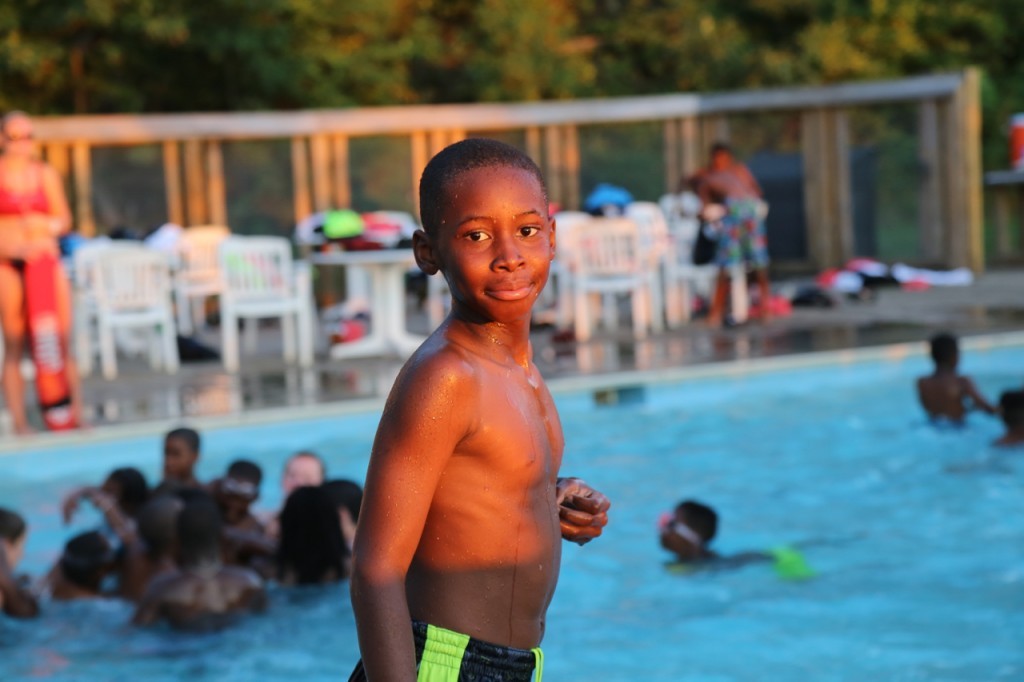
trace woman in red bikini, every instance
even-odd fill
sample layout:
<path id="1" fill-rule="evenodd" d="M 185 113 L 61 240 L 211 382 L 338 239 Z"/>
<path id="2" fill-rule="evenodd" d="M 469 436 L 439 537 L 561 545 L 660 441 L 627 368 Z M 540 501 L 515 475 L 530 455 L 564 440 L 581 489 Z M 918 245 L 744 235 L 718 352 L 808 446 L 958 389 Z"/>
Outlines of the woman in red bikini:
<path id="1" fill-rule="evenodd" d="M 4 349 L 2 379 L 4 399 L 11 414 L 15 432 L 21 434 L 30 432 L 25 410 L 24 383 L 20 370 L 20 364 L 26 345 L 27 314 L 21 269 L 25 261 L 38 255 L 58 252 L 57 238 L 70 228 L 70 214 L 62 180 L 54 169 L 35 157 L 31 119 L 22 112 L 11 112 L 0 121 L 0 142 L 3 152 L 0 156 L 0 326 L 3 332 Z M 69 285 L 63 272 L 58 272 L 56 286 L 62 342 L 74 416 L 80 417 L 81 407 L 77 368 L 68 351 L 71 311 Z"/>

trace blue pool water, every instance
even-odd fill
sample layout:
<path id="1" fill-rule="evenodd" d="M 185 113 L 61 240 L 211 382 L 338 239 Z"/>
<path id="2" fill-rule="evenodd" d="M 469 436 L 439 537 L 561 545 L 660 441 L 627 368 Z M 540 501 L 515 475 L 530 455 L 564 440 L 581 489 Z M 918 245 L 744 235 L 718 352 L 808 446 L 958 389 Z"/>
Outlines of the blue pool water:
<path id="1" fill-rule="evenodd" d="M 598 407 L 587 394 L 557 395 L 568 442 L 563 472 L 583 476 L 613 499 L 612 520 L 604 537 L 583 548 L 567 545 L 545 643 L 547 680 L 976 680 L 1024 680 L 1024 450 L 997 452 L 988 445 L 1001 432 L 997 421 L 978 415 L 965 430 L 941 432 L 927 426 L 916 407 L 911 378 L 927 369 L 924 358 L 901 361 L 853 364 L 647 387 L 642 402 Z M 215 636 L 196 636 L 128 628 L 129 608 L 117 601 L 48 606 L 40 622 L 0 621 L 0 680 L 345 680 L 358 654 L 347 587 L 273 591 L 269 613 Z M 143 438 L 61 452 L 43 451 L 0 458 L 0 504 L 26 511 L 32 534 L 24 568 L 37 574 L 48 567 L 64 538 L 96 518 L 83 518 L 72 528 L 60 527 L 57 500 L 63 491 L 82 481 L 98 481 L 114 466 L 133 463 L 155 477 L 159 459 L 157 438 Z M 331 476 L 361 478 L 378 416 L 369 415 L 210 431 L 205 436 L 202 477 L 216 476 L 235 456 L 251 457 L 265 466 L 264 504 L 272 509 L 279 501 L 275 482 L 283 459 L 297 448 L 314 448 L 328 459 Z M 717 548 L 724 553 L 798 543 L 819 577 L 807 582 L 783 582 L 767 564 L 727 572 L 681 575 L 668 571 L 654 532 L 658 515 L 686 495 L 713 504 L 722 516 Z M 964 366 L 989 396 L 1024 383 L 1024 348 L 968 353 Z"/>

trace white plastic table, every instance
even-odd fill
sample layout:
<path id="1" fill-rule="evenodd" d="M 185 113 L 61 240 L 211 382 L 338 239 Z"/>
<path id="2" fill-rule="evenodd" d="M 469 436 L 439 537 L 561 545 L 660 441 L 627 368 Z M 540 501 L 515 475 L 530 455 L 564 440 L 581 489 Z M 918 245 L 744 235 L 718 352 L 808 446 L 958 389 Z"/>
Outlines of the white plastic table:
<path id="1" fill-rule="evenodd" d="M 370 334 L 360 339 L 346 343 L 334 344 L 329 351 L 332 359 L 399 355 L 408 357 L 427 337 L 410 334 L 406 329 L 405 273 L 415 262 L 412 249 L 393 249 L 370 251 L 333 251 L 312 253 L 310 259 L 314 265 L 337 265 L 363 272 L 369 277 L 371 291 L 368 297 L 370 306 Z"/>

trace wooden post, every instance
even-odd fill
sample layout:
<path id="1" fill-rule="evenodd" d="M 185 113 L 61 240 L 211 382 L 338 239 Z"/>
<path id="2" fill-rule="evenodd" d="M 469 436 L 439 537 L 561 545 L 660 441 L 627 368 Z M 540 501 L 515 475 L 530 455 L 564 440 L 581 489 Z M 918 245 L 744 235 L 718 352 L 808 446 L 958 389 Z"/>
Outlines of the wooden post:
<path id="1" fill-rule="evenodd" d="M 542 167 L 542 154 L 541 133 L 539 128 L 535 126 L 526 127 L 525 134 L 526 152 L 534 161 L 540 167 Z"/>
<path id="2" fill-rule="evenodd" d="M 977 273 L 983 272 L 985 267 L 982 169 L 981 152 L 982 115 L 981 106 L 981 77 L 979 69 L 971 67 L 964 71 L 962 85 L 956 97 L 961 106 L 964 170 L 966 190 L 965 203 L 965 257 L 962 263 Z"/>
<path id="3" fill-rule="evenodd" d="M 331 171 L 329 142 L 326 135 L 318 134 L 310 137 L 310 150 L 312 173 L 312 190 L 314 211 L 320 211 L 328 210 L 331 206 Z"/>
<path id="4" fill-rule="evenodd" d="M 309 184 L 309 157 L 305 137 L 293 137 L 291 141 L 291 156 L 293 180 L 293 209 L 296 224 L 313 213 Z"/>
<path id="5" fill-rule="evenodd" d="M 943 175 L 948 184 L 944 187 L 948 210 L 946 242 L 948 251 L 948 265 L 954 267 L 968 267 L 977 273 L 984 270 L 984 250 L 981 190 L 982 186 L 980 159 L 980 77 L 977 69 L 968 69 L 963 73 L 961 84 L 956 93 L 940 109 L 940 125 L 947 144 L 943 162 L 944 170 Z"/>
<path id="6" fill-rule="evenodd" d="M 999 257 L 1004 258 L 1012 254 L 1011 233 L 1010 227 L 1012 223 L 1013 205 L 1013 199 L 1017 197 L 1013 187 L 995 186 L 991 188 L 994 215 L 993 220 L 996 231 L 996 250 Z"/>
<path id="7" fill-rule="evenodd" d="M 78 233 L 85 237 L 94 237 L 96 232 L 92 206 L 91 165 L 90 150 L 88 142 L 76 141 L 72 147 L 72 160 L 75 194 L 75 214 Z"/>
<path id="8" fill-rule="evenodd" d="M 846 111 L 839 109 L 829 111 L 832 125 L 831 138 L 833 171 L 832 178 L 835 184 L 832 191 L 834 198 L 832 209 L 835 219 L 836 238 L 835 243 L 837 248 L 834 257 L 837 264 L 845 263 L 855 256 L 852 197 L 851 192 L 849 141 L 849 123 Z"/>
<path id="9" fill-rule="evenodd" d="M 940 167 L 940 156 L 939 115 L 937 102 L 933 99 L 920 101 L 918 108 L 918 134 L 919 156 L 923 176 L 919 185 L 919 252 L 923 260 L 930 264 L 942 263 L 946 255 L 942 236 L 946 230 L 943 221 L 941 200 L 942 186 L 942 175 Z"/>
<path id="10" fill-rule="evenodd" d="M 206 185 L 202 152 L 202 141 L 194 138 L 185 141 L 184 145 L 185 157 L 186 217 L 187 225 L 202 225 L 208 222 L 206 194 Z"/>
<path id="11" fill-rule="evenodd" d="M 581 203 L 580 178 L 580 156 L 578 136 L 578 131 L 576 125 L 567 125 L 564 129 L 563 143 L 564 147 L 564 175 L 565 209 L 579 210 Z"/>
<path id="12" fill-rule="evenodd" d="M 48 164 L 55 169 L 66 183 L 70 173 L 69 154 L 67 145 L 60 143 L 51 143 L 45 146 L 45 158 Z"/>
<path id="13" fill-rule="evenodd" d="M 561 147 L 561 131 L 559 126 L 551 125 L 544 128 L 545 167 L 544 165 L 546 179 L 548 184 L 549 196 L 550 201 L 563 205 L 565 204 L 562 178 L 563 160 L 563 151 Z"/>
<path id="14" fill-rule="evenodd" d="M 181 163 L 179 145 L 176 140 L 164 140 L 163 147 L 164 182 L 168 218 L 169 222 L 179 225 L 185 225 L 181 176 Z"/>
<path id="15" fill-rule="evenodd" d="M 229 226 L 227 211 L 225 183 L 223 165 L 223 160 L 221 144 L 219 140 L 207 140 L 206 145 L 206 165 L 208 209 L 208 219 L 211 224 Z"/>
<path id="16" fill-rule="evenodd" d="M 339 208 L 351 208 L 351 182 L 349 168 L 349 146 L 348 139 L 345 135 L 337 134 L 331 138 L 332 150 L 334 189 L 334 197 L 335 205 Z"/>
<path id="17" fill-rule="evenodd" d="M 413 199 L 414 210 L 418 216 L 419 206 L 419 183 L 421 175 L 430 158 L 427 135 L 425 131 L 419 130 L 413 133 L 411 137 L 411 167 Z"/>
<path id="18" fill-rule="evenodd" d="M 448 145 L 448 137 L 447 130 L 443 129 L 435 129 L 430 131 L 429 137 L 430 145 L 430 152 L 431 156 L 435 155 L 442 150 Z"/>
<path id="19" fill-rule="evenodd" d="M 810 260 L 814 267 L 821 269 L 837 266 L 854 256 L 854 242 L 849 162 L 849 143 L 848 120 L 845 111 L 817 109 L 803 112 L 801 120 L 801 141 L 804 170 L 805 209 Z"/>
<path id="20" fill-rule="evenodd" d="M 680 120 L 680 141 L 681 145 L 680 168 L 681 175 L 678 181 L 695 173 L 701 166 L 705 153 L 700 144 L 698 120 L 694 117 L 688 117 Z"/>
<path id="21" fill-rule="evenodd" d="M 675 119 L 666 119 L 663 123 L 663 155 L 665 182 L 664 187 L 665 193 L 674 193 L 681 174 L 680 167 L 680 150 L 679 139 L 680 131 L 679 122 Z"/>

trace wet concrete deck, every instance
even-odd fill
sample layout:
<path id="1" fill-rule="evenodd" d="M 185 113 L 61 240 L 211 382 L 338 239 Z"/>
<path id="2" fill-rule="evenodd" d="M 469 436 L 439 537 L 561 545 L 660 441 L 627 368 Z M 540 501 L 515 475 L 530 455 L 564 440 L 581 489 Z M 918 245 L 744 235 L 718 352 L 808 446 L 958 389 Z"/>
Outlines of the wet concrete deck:
<path id="1" fill-rule="evenodd" d="M 965 336 L 1024 330 L 1024 269 L 987 272 L 969 287 L 939 288 L 918 292 L 881 288 L 871 302 L 844 300 L 833 308 L 798 308 L 788 317 L 713 330 L 698 319 L 679 330 L 668 331 L 642 341 L 634 341 L 626 330 L 614 334 L 602 333 L 588 343 L 554 342 L 552 328 L 538 328 L 533 333 L 536 362 L 549 381 L 644 370 L 655 371 L 729 361 L 923 341 L 940 329 Z M 257 353 L 243 356 L 243 369 L 237 376 L 226 373 L 219 361 L 185 363 L 177 375 L 156 374 L 141 358 L 120 358 L 118 379 L 108 382 L 95 374 L 83 380 L 89 422 L 97 429 L 113 424 L 182 421 L 244 413 L 251 416 L 260 410 L 382 398 L 387 393 L 401 365 L 401 358 L 329 361 L 320 347 L 316 366 L 308 371 L 285 366 L 280 357 L 280 332 L 274 325 L 261 327 Z M 427 333 L 427 318 L 410 302 L 410 327 L 413 332 Z M 215 349 L 220 346 L 217 329 L 203 330 L 201 340 Z M 0 414 L 0 439 L 12 444 L 8 418 Z M 779 288 L 797 286 L 797 281 L 776 283 Z"/>

